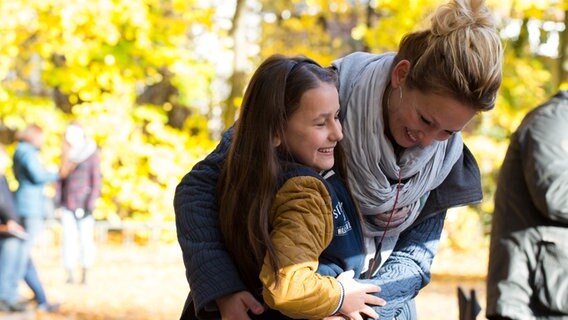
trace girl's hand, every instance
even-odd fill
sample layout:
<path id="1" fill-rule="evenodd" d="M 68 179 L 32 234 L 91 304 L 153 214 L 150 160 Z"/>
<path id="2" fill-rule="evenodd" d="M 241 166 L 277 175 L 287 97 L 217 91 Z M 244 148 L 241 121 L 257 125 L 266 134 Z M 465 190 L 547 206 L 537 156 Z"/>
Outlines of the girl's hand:
<path id="1" fill-rule="evenodd" d="M 343 286 L 345 292 L 344 295 L 344 301 L 339 311 L 339 313 L 351 319 L 358 320 L 363 320 L 362 314 L 373 319 L 378 319 L 379 315 L 372 309 L 370 305 L 384 306 L 387 302 L 372 293 L 380 293 L 380 287 L 370 284 L 357 283 L 353 278 L 354 274 L 353 270 L 344 272 L 337 277 L 337 279 Z"/>

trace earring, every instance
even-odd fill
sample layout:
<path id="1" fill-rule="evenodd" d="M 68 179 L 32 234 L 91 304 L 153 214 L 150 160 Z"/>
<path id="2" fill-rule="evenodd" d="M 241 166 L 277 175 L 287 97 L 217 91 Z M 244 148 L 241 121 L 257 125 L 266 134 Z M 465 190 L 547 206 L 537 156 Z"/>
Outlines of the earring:
<path id="1" fill-rule="evenodd" d="M 400 99 L 402 102 L 402 86 L 399 87 L 400 91 L 399 89 L 400 95 Z"/>

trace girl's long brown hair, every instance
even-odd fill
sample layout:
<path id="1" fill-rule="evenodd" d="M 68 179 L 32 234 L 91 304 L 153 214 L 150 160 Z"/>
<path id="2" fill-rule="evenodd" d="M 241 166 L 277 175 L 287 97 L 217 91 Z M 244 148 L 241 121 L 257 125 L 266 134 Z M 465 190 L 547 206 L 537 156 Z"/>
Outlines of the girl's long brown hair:
<path id="1" fill-rule="evenodd" d="M 280 265 L 270 238 L 270 210 L 279 184 L 278 180 L 281 169 L 279 160 L 283 153 L 289 160 L 294 158 L 285 151 L 275 147 L 276 137 L 284 137 L 287 119 L 299 107 L 300 99 L 306 91 L 319 87 L 323 83 L 337 84 L 337 74 L 331 69 L 322 67 L 312 60 L 304 57 L 296 57 L 290 58 L 279 55 L 275 55 L 270 57 L 261 64 L 252 77 L 244 95 L 239 117 L 235 125 L 231 147 L 227 159 L 223 166 L 218 184 L 218 196 L 220 228 L 224 238 L 225 244 L 239 271 L 242 279 L 253 294 L 260 295 L 261 284 L 258 278 L 265 254 L 274 268 L 276 280 Z"/>

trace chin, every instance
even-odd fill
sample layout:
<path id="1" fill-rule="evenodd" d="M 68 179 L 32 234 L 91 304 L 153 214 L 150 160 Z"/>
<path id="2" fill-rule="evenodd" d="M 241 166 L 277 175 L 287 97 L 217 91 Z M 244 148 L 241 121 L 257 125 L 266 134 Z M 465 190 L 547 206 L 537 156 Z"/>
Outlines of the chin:
<path id="1" fill-rule="evenodd" d="M 331 169 L 333 167 L 333 163 L 330 165 L 318 165 L 313 167 L 316 171 L 320 171 L 327 170 Z"/>
<path id="2" fill-rule="evenodd" d="M 411 140 L 411 138 L 405 133 L 407 132 L 403 132 L 398 138 L 397 140 L 395 137 L 395 142 L 401 147 L 407 149 L 407 148 L 411 148 L 416 146 L 420 143 Z"/>
<path id="3" fill-rule="evenodd" d="M 407 139 L 398 139 L 394 138 L 393 144 L 397 146 L 405 149 L 411 147 L 410 143 Z M 402 142 L 400 141 L 402 140 Z"/>

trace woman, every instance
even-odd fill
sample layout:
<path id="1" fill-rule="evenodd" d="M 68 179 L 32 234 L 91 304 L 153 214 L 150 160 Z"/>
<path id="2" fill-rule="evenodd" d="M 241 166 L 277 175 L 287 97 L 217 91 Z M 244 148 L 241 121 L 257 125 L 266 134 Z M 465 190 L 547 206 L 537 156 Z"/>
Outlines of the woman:
<path id="1" fill-rule="evenodd" d="M 403 39 L 396 54 L 375 55 L 357 52 L 333 63 L 339 75 L 340 100 L 350 181 L 355 199 L 359 202 L 368 232 L 366 238 L 369 253 L 366 276 L 375 284 L 381 287 L 381 296 L 388 304 L 378 310 L 381 319 L 416 319 L 413 299 L 430 280 L 430 267 L 436 252 L 447 208 L 479 202 L 482 197 L 478 167 L 473 157 L 462 141 L 459 133 L 478 112 L 493 109 L 501 78 L 502 49 L 492 16 L 481 0 L 455 0 L 438 8 L 432 18 L 430 29 L 409 34 Z M 191 170 L 177 188 L 174 202 L 179 241 L 183 251 L 191 293 L 183 318 L 195 311 L 201 318 L 218 307 L 225 314 L 233 314 L 235 319 L 248 319 L 246 312 L 261 313 L 263 308 L 245 289 L 219 236 L 216 208 L 215 188 L 218 175 L 218 165 L 225 157 L 230 135 L 225 135 L 216 150 Z"/>

